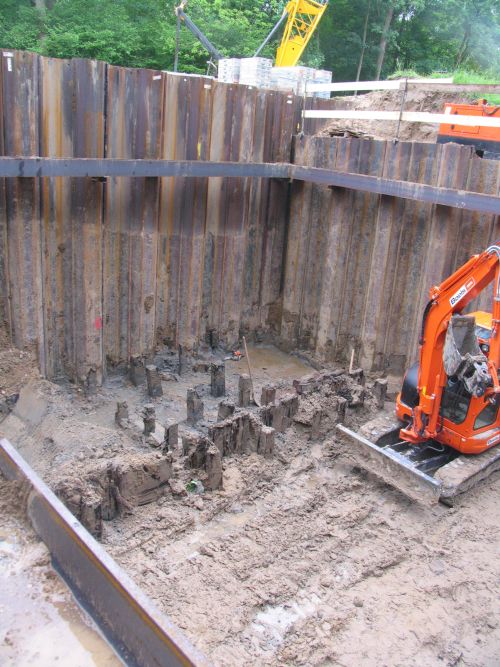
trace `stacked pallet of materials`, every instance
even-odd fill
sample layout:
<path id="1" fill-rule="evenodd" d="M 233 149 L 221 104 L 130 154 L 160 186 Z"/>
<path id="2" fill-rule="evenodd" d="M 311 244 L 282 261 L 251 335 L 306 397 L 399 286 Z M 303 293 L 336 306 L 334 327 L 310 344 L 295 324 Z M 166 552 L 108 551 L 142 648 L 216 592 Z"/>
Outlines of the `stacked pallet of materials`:
<path id="1" fill-rule="evenodd" d="M 271 73 L 271 87 L 278 90 L 297 93 L 298 87 L 298 67 L 273 67 Z"/>
<path id="2" fill-rule="evenodd" d="M 332 73 L 331 71 L 315 69 L 313 76 L 313 83 L 332 83 Z M 312 95 L 319 98 L 330 99 L 331 94 L 329 90 L 324 92 L 316 92 Z"/>
<path id="3" fill-rule="evenodd" d="M 242 58 L 240 61 L 240 72 L 239 83 L 241 84 L 265 88 L 270 88 L 271 80 L 272 60 L 258 57 L 253 57 L 251 58 Z"/>
<path id="4" fill-rule="evenodd" d="M 271 74 L 271 87 L 280 90 L 291 92 L 300 95 L 305 94 L 307 84 L 312 82 L 319 83 L 324 83 L 331 82 L 332 78 L 332 73 L 325 70 L 318 70 L 313 68 L 302 66 L 295 66 L 293 67 L 273 67 Z M 329 97 L 329 93 L 315 93 L 314 95 L 320 97 Z"/>
<path id="5" fill-rule="evenodd" d="M 225 58 L 218 61 L 218 77 L 219 81 L 230 83 L 238 83 L 240 79 L 240 62 L 241 62 L 239 58 Z"/>

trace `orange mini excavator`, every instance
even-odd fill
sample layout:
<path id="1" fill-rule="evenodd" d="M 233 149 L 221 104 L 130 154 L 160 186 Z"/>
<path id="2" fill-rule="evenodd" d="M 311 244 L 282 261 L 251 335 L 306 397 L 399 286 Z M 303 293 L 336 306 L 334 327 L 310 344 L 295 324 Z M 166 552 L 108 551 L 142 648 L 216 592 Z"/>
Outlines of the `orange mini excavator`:
<path id="1" fill-rule="evenodd" d="M 395 415 L 384 414 L 364 425 L 357 433 L 341 425 L 337 426 L 338 435 L 348 446 L 345 453 L 359 466 L 366 469 L 417 500 L 451 503 L 457 497 L 500 467 L 500 420 L 499 416 L 500 396 L 499 372 L 500 360 L 500 245 L 495 244 L 469 260 L 451 276 L 430 290 L 430 299 L 424 311 L 420 339 L 420 359 L 405 374 L 401 391 L 397 398 Z M 471 301 L 493 282 L 493 297 L 491 313 L 478 312 L 466 315 L 461 314 Z"/>

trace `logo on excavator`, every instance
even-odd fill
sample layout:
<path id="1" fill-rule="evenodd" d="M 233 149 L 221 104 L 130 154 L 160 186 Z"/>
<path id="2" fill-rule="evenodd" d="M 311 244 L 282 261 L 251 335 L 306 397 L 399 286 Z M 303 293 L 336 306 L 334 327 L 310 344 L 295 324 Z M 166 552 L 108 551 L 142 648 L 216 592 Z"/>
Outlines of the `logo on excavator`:
<path id="1" fill-rule="evenodd" d="M 496 443 L 500 440 L 500 434 L 498 434 L 494 436 L 487 441 L 487 445 L 490 446 L 494 445 Z"/>
<path id="2" fill-rule="evenodd" d="M 450 298 L 450 304 L 452 307 L 456 305 L 472 288 L 475 284 L 475 278 L 470 278 L 465 284 L 461 286 L 457 292 Z"/>

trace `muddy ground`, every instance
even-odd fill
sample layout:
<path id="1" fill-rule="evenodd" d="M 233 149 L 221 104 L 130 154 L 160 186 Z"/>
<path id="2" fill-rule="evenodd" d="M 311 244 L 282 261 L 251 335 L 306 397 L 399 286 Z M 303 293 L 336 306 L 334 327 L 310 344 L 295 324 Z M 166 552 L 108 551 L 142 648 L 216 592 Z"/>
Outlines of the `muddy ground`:
<path id="1" fill-rule="evenodd" d="M 437 139 L 439 126 L 434 124 L 402 122 L 398 133 L 398 123 L 394 121 L 374 121 L 343 119 L 328 121 L 317 134 L 321 136 L 338 136 L 344 132 L 353 133 L 380 140 L 390 140 L 398 137 L 402 141 L 410 141 L 435 143 Z M 423 112 L 444 113 L 446 103 L 469 104 L 475 103 L 475 99 L 471 99 L 467 94 L 447 93 L 418 89 L 409 89 L 405 98 L 403 110 Z M 370 93 L 335 98 L 335 109 L 360 110 L 399 111 L 401 106 L 403 91 L 375 91 Z"/>
<path id="2" fill-rule="evenodd" d="M 88 615 L 78 607 L 64 583 L 52 568 L 49 554 L 45 546 L 36 536 L 26 520 L 23 509 L 24 499 L 22 490 L 16 482 L 6 481 L 0 474 L 0 663 L 5 667 L 23 667 L 29 665 L 46 666 L 58 664 L 69 664 L 80 667 L 119 667 L 122 663 L 98 632 Z"/>
<path id="3" fill-rule="evenodd" d="M 500 500 L 500 476 L 493 477 L 472 492 L 454 510 L 441 505 L 426 509 L 342 461 L 333 435 L 335 422 L 341 418 L 352 427 L 377 413 L 369 378 L 362 401 L 357 380 L 343 376 L 321 382 L 311 394 L 303 394 L 289 427 L 282 433 L 276 431 L 273 457 L 267 458 L 255 451 L 239 451 L 223 457 L 223 489 L 193 493 L 185 488 L 193 478 L 202 479 L 204 473 L 187 467 L 181 444 L 183 435 L 204 432 L 217 418 L 218 400 L 209 396 L 209 374 L 188 369 L 180 377 L 174 372 L 165 372 L 162 398 L 149 399 L 144 386 L 136 388 L 121 374 L 108 378 L 106 387 L 90 398 L 73 387 L 35 381 L 30 388 L 30 411 L 19 407 L 0 424 L 0 432 L 8 436 L 30 462 L 55 489 L 64 477 L 72 484 L 90 485 L 96 470 L 146 457 L 161 463 L 168 459 L 174 485 L 165 483 L 149 504 L 121 503 L 112 519 L 104 521 L 101 540 L 109 552 L 216 665 L 388 665 L 458 665 L 494 667 L 500 652 L 497 507 Z M 276 383 L 278 401 L 294 393 L 291 381 L 313 372 L 307 363 L 269 347 L 251 348 L 257 394 L 264 383 Z M 168 455 L 139 433 L 135 424 L 144 404 L 154 402 L 159 423 L 175 418 L 180 428 L 178 446 Z M 197 385 L 205 407 L 204 421 L 195 428 L 186 424 L 186 389 Z M 246 372 L 245 361 L 226 363 L 228 397 L 236 400 L 238 373 Z M 116 402 L 127 400 L 132 427 L 120 428 L 114 421 Z M 310 424 L 320 408 L 322 416 L 319 426 Z"/>

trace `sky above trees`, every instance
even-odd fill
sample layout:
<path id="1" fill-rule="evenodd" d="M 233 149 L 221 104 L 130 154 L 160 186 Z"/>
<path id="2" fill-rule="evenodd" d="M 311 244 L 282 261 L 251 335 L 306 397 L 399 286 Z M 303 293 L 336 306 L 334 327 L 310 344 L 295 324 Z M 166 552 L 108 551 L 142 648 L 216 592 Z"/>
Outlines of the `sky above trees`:
<path id="1" fill-rule="evenodd" d="M 384 78 L 396 70 L 414 70 L 424 75 L 436 71 L 451 72 L 459 68 L 481 72 L 500 79 L 500 1 L 496 0 L 332 0 L 302 60 L 303 64 L 332 70 L 336 80 Z M 45 55 L 64 58 L 76 57 L 95 58 L 119 65 L 165 69 L 173 69 L 176 34 L 176 20 L 173 0 L 0 0 L 0 47 L 32 50 Z M 242 57 L 252 55 L 281 14 L 285 2 L 281 0 L 190 0 L 185 11 L 199 26 L 219 50 L 228 56 Z M 207 70 L 208 54 L 186 28 L 181 28 L 179 70 L 203 73 Z M 261 55 L 274 58 L 277 43 L 275 39 Z"/>

